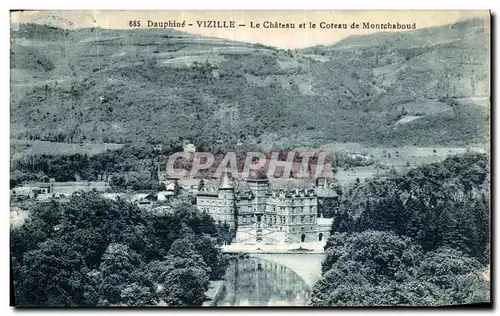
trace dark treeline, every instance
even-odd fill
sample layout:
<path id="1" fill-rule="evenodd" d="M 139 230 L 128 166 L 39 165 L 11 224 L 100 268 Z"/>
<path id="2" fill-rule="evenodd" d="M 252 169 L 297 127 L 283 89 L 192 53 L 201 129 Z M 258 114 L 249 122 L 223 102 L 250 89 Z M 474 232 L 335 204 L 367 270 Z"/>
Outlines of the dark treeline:
<path id="1" fill-rule="evenodd" d="M 168 146 L 160 150 L 155 150 L 154 145 L 126 145 L 119 149 L 90 156 L 86 154 L 59 155 L 38 154 L 25 156 L 12 162 L 11 167 L 10 187 L 13 188 L 29 181 L 39 181 L 43 178 L 52 178 L 61 182 L 82 180 L 91 181 L 109 181 L 113 190 L 160 190 L 164 188 L 158 183 L 157 172 L 159 163 L 163 170 L 169 156 L 174 153 L 183 151 L 182 146 Z M 215 172 L 230 149 L 213 146 L 205 146 L 201 145 L 196 149 L 201 152 L 208 152 L 213 153 L 215 160 L 213 166 L 199 173 L 200 176 L 210 177 Z M 258 151 L 255 147 L 245 147 L 234 151 L 238 170 L 241 172 L 246 166 L 247 152 Z M 174 168 L 184 168 L 190 172 L 194 158 L 190 156 L 190 159 L 182 158 L 175 160 Z M 309 158 L 309 173 L 314 174 L 319 155 L 319 151 Z M 293 173 L 298 172 L 302 159 L 299 155 L 300 151 L 295 151 Z M 277 150 L 279 160 L 286 161 L 291 149 Z M 271 156 L 271 152 L 262 152 L 266 157 L 266 164 L 260 170 L 267 170 Z M 276 177 L 283 176 L 283 171 L 277 168 Z M 324 164 L 331 163 L 330 158 L 326 156 Z"/>
<path id="2" fill-rule="evenodd" d="M 489 281 L 485 280 L 481 272 L 489 263 L 489 156 L 481 154 L 468 154 L 448 158 L 444 162 L 432 164 L 414 169 L 403 175 L 395 175 L 382 179 L 375 179 L 359 185 L 347 191 L 332 226 L 332 234 L 325 247 L 325 257 L 322 268 L 323 276 L 314 287 L 311 302 L 314 306 L 361 305 L 444 305 L 489 302 Z"/>
<path id="3" fill-rule="evenodd" d="M 102 198 L 96 191 L 73 196 L 68 204 L 61 204 L 54 201 L 36 206 L 25 224 L 19 228 L 11 228 L 11 256 L 14 278 L 16 306 L 145 306 L 156 305 L 163 302 L 170 306 L 186 306 L 201 305 L 210 280 L 221 279 L 229 260 L 216 245 L 222 242 L 223 228 L 216 226 L 211 216 L 198 212 L 192 204 L 181 203 L 174 207 L 173 211 L 164 215 L 152 214 L 122 200 L 113 201 Z"/>
<path id="4" fill-rule="evenodd" d="M 166 155 L 178 151 L 182 151 L 182 147 L 176 147 L 164 149 L 160 152 L 155 151 L 152 145 L 134 146 L 127 145 L 119 149 L 90 156 L 85 154 L 61 155 L 54 155 L 40 154 L 25 156 L 12 162 L 10 184 L 11 188 L 19 185 L 27 181 L 36 181 L 44 177 L 53 178 L 57 181 L 70 181 L 83 180 L 94 181 L 98 180 L 109 181 L 116 175 L 126 175 L 125 180 L 121 182 L 117 181 L 111 184 L 117 184 L 117 189 L 152 190 L 158 189 L 157 172 L 157 162 L 159 154 Z"/>

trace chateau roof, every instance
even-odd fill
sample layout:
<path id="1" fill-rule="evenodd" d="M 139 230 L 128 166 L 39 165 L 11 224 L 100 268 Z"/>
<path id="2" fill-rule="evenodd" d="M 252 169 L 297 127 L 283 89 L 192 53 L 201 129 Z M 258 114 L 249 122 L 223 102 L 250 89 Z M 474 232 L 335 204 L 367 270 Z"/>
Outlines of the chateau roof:
<path id="1" fill-rule="evenodd" d="M 220 183 L 219 189 L 234 189 L 234 187 L 232 182 L 227 173 L 224 173 L 224 174 L 221 180 L 221 185 Z"/>
<path id="2" fill-rule="evenodd" d="M 216 192 L 205 191 L 201 191 L 196 194 L 199 196 L 204 196 L 217 197 L 218 195 L 218 193 Z"/>

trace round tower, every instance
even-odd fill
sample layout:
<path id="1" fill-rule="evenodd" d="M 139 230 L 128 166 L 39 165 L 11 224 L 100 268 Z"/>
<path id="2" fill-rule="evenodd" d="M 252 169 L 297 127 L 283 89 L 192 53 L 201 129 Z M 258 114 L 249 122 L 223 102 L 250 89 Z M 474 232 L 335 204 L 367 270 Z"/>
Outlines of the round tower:
<path id="1" fill-rule="evenodd" d="M 229 177 L 227 172 L 224 172 L 223 176 L 222 176 L 218 191 L 219 207 L 219 220 L 228 224 L 232 228 L 236 227 L 237 216 L 237 212 L 235 200 L 235 189 L 232 181 Z"/>

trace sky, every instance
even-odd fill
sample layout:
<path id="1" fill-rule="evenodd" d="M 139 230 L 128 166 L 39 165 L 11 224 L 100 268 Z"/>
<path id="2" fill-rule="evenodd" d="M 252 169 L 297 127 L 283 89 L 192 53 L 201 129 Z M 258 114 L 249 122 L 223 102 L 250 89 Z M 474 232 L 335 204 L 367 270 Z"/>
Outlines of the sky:
<path id="1" fill-rule="evenodd" d="M 25 11 L 11 12 L 11 23 L 18 23 L 27 22 L 45 24 L 72 29 L 94 27 L 114 29 L 130 29 L 129 21 L 141 21 L 141 28 L 146 28 L 149 20 L 155 22 L 171 21 L 191 23 L 193 25 L 178 29 L 188 33 L 267 45 L 288 49 L 300 48 L 318 45 L 330 45 L 350 35 L 368 34 L 381 31 L 377 30 L 362 29 L 362 22 L 375 23 L 387 23 L 416 24 L 417 29 L 453 23 L 457 21 L 477 17 L 488 17 L 490 11 L 413 11 L 409 10 L 405 11 L 193 11 L 149 11 L 145 10 L 125 11 Z M 236 25 L 245 24 L 245 27 L 227 28 L 199 28 L 196 23 L 203 20 L 234 21 Z M 360 25 L 360 29 L 334 29 L 320 28 L 321 21 L 327 24 L 340 24 L 347 23 L 349 27 L 353 22 Z M 295 23 L 295 29 L 262 28 L 265 21 L 287 23 Z M 251 28 L 249 23 L 260 24 L 261 28 Z M 300 23 L 305 23 L 306 28 L 299 28 Z M 309 28 L 310 23 L 316 24 L 316 28 Z"/>

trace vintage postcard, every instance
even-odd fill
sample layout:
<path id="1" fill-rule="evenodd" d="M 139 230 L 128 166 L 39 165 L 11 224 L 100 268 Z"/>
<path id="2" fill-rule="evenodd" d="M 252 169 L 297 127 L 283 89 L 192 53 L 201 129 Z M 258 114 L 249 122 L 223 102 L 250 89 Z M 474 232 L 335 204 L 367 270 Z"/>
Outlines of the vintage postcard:
<path id="1" fill-rule="evenodd" d="M 292 306 L 333 307 L 490 305 L 490 11 L 11 11 L 10 128 L 10 223 L 12 304 L 17 307 L 160 307 Z"/>

